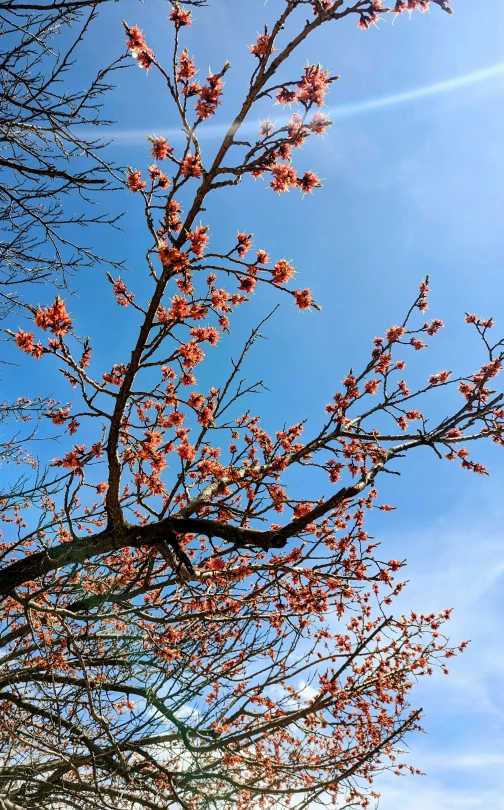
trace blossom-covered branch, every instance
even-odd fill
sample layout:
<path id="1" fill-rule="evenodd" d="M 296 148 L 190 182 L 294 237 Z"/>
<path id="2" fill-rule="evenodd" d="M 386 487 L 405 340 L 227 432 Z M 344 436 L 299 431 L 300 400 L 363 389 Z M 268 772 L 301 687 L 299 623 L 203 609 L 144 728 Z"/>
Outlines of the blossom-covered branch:
<path id="1" fill-rule="evenodd" d="M 463 373 L 436 368 L 415 386 L 406 379 L 406 368 L 444 326 L 440 319 L 427 317 L 429 278 L 423 280 L 405 316 L 371 341 L 369 355 L 358 370 L 356 358 L 315 421 L 281 425 L 270 435 L 253 408 L 264 381 L 245 382 L 245 361 L 267 325 L 257 326 L 227 369 L 215 371 L 209 390 L 197 379 L 203 364 L 255 291 L 282 296 L 301 310 L 319 309 L 314 292 L 296 278 L 294 262 L 255 243 L 249 230 L 213 237 L 205 212 L 238 183 L 265 177 L 269 193 L 316 193 L 322 184 L 311 167 L 297 168 L 302 143 L 329 130 L 324 101 L 336 78 L 324 65 L 296 66 L 296 49 L 318 28 L 352 17 L 365 30 L 383 15 L 450 7 L 447 2 L 399 2 L 389 10 L 377 1 L 277 0 L 278 18 L 249 45 L 250 71 L 245 80 L 244 99 L 218 148 L 208 158 L 198 135 L 220 106 L 230 65 L 224 58 L 219 71 L 203 76 L 184 42 L 193 4 L 170 3 L 173 49 L 167 59 L 156 56 L 140 26 L 125 24 L 128 51 L 143 71 L 158 71 L 185 137 L 177 149 L 162 135 L 148 136 L 152 165 L 129 168 L 123 183 L 145 224 L 145 267 L 128 277 L 107 273 L 110 306 L 120 306 L 130 344 L 103 369 L 92 354 L 100 337 L 82 325 L 62 296 L 43 306 L 28 305 L 22 325 L 6 330 L 24 362 L 44 364 L 68 382 L 72 403 L 41 403 L 40 419 L 73 437 L 52 461 L 37 497 L 26 485 L 16 498 L 5 497 L 2 514 L 9 529 L 2 540 L 0 701 L 1 791 L 13 807 L 219 808 L 366 807 L 379 796 L 374 782 L 380 771 L 414 772 L 399 748 L 406 733 L 420 727 L 421 711 L 410 708 L 409 695 L 418 676 L 447 671 L 447 660 L 467 645 L 449 643 L 443 628 L 451 613 L 394 615 L 392 605 L 406 584 L 399 578 L 406 561 L 390 558 L 365 527 L 366 514 L 394 508 L 378 499 L 377 482 L 400 471 L 403 457 L 426 446 L 445 463 L 456 460 L 468 472 L 487 473 L 476 452 L 482 441 L 503 445 L 504 409 L 497 381 L 504 357 L 504 341 L 493 337 L 493 320 L 466 313 L 466 323 L 481 345 L 481 363 Z M 263 120 L 254 139 L 245 139 L 241 127 L 267 98 L 290 111 L 284 124 Z M 453 406 L 448 416 L 433 417 L 440 391 Z M 307 483 L 296 489 L 288 481 L 292 469 Z M 280 68 L 292 77 L 281 83 Z"/>

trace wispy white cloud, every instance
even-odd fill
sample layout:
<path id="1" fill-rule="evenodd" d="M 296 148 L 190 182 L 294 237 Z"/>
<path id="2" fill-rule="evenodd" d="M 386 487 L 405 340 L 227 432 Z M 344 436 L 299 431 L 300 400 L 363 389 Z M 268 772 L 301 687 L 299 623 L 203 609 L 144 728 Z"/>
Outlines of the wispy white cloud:
<path id="1" fill-rule="evenodd" d="M 405 104 L 438 95 L 452 93 L 468 86 L 487 82 L 504 77 L 504 61 L 486 68 L 477 70 L 449 79 L 391 95 L 367 99 L 333 107 L 328 110 L 328 114 L 333 120 L 353 117 L 389 107 Z M 109 128 L 106 135 L 118 145 L 132 145 L 142 143 L 146 137 L 146 129 L 134 128 Z M 198 134 L 200 139 L 216 139 L 224 136 L 230 125 L 229 123 L 214 123 L 203 126 Z M 185 137 L 181 127 L 167 128 L 160 125 L 152 127 L 150 131 L 158 132 L 173 140 Z M 250 120 L 245 122 L 239 130 L 245 135 L 251 135 L 258 131 L 257 121 Z M 288 116 L 275 117 L 276 126 L 285 124 L 288 120 Z M 93 133 L 81 131 L 81 136 L 95 134 L 95 130 Z"/>
<path id="2" fill-rule="evenodd" d="M 484 788 L 466 789 L 435 784 L 423 777 L 412 779 L 397 779 L 397 785 L 389 784 L 380 788 L 381 796 L 379 806 L 380 810 L 504 810 L 504 798 L 501 790 Z"/>
<path id="3" fill-rule="evenodd" d="M 400 93 L 362 101 L 330 109 L 331 118 L 343 118 L 349 116 L 353 116 L 370 111 L 407 103 L 429 97 L 453 92 L 471 85 L 482 83 L 504 76 L 504 61 L 487 68 L 474 71 L 457 77 L 410 90 Z"/>

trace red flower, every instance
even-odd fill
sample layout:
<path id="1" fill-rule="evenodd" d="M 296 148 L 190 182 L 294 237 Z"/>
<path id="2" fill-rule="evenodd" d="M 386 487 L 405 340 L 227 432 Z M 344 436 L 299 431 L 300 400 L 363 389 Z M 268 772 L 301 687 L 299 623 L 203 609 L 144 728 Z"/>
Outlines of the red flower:
<path id="1" fill-rule="evenodd" d="M 177 447 L 177 452 L 181 459 L 185 461 L 189 462 L 193 461 L 196 455 L 196 450 L 186 439 Z"/>
<path id="2" fill-rule="evenodd" d="M 50 331 L 58 336 L 64 336 L 72 327 L 72 322 L 66 310 L 65 304 L 63 300 L 56 296 L 54 304 L 50 307 L 46 309 L 40 308 L 37 312 L 34 319 L 37 326 L 45 330 L 50 329 Z"/>
<path id="3" fill-rule="evenodd" d="M 198 178 L 202 177 L 202 167 L 199 155 L 195 155 L 189 154 L 183 160 L 181 164 L 181 171 L 184 177 L 187 178 L 191 177 Z"/>
<path id="4" fill-rule="evenodd" d="M 34 333 L 29 333 L 23 330 L 18 330 L 20 331 L 14 335 L 16 345 L 23 351 L 26 353 L 31 354 L 33 350 L 34 346 Z"/>
<path id="5" fill-rule="evenodd" d="M 140 51 L 139 51 L 136 57 L 138 62 L 139 67 L 144 69 L 148 71 L 154 58 L 154 53 L 151 48 L 146 48 Z"/>
<path id="6" fill-rule="evenodd" d="M 243 258 L 253 245 L 251 240 L 252 234 L 239 233 L 237 236 L 238 246 L 238 257 Z"/>
<path id="7" fill-rule="evenodd" d="M 223 82 L 220 75 L 210 75 L 207 80 L 207 84 L 202 87 L 199 94 L 199 100 L 196 102 L 195 109 L 198 116 L 201 120 L 205 120 L 215 114 L 217 107 L 221 104 L 220 97 L 222 94 Z"/>
<path id="8" fill-rule="evenodd" d="M 240 278 L 240 282 L 239 289 L 245 292 L 250 294 L 254 292 L 257 282 L 255 278 L 251 276 L 245 276 Z"/>
<path id="9" fill-rule="evenodd" d="M 202 361 L 204 357 L 204 353 L 195 340 L 191 340 L 189 343 L 182 345 L 179 349 L 179 353 L 183 359 L 183 366 L 188 369 L 190 369 L 194 367 Z"/>
<path id="10" fill-rule="evenodd" d="M 312 171 L 307 171 L 302 177 L 298 178 L 296 182 L 299 188 L 302 190 L 303 194 L 310 193 L 312 192 L 313 188 L 320 188 L 321 186 L 319 179 Z"/>
<path id="11" fill-rule="evenodd" d="M 405 332 L 405 328 L 402 326 L 391 326 L 386 332 L 386 337 L 388 342 L 392 343 L 397 341 L 403 336 Z"/>
<path id="12" fill-rule="evenodd" d="M 250 53 L 260 59 L 265 56 L 268 50 L 270 43 L 270 36 L 267 34 L 258 35 L 256 43 L 250 48 Z M 270 53 L 274 52 L 274 47 L 271 47 Z"/>
<path id="13" fill-rule="evenodd" d="M 295 170 L 293 167 L 287 164 L 277 163 L 271 169 L 274 178 L 270 183 L 270 187 L 279 193 L 285 192 L 289 191 L 290 187 L 297 185 L 297 178 Z"/>
<path id="14" fill-rule="evenodd" d="M 134 297 L 133 294 L 128 292 L 127 287 L 119 276 L 113 285 L 113 291 L 116 297 L 117 303 L 122 306 L 127 307 Z"/>
<path id="15" fill-rule="evenodd" d="M 133 58 L 137 59 L 139 66 L 144 68 L 148 71 L 150 68 L 154 55 L 153 51 L 149 48 L 148 48 L 142 30 L 136 26 L 129 28 L 125 25 L 127 36 L 128 34 L 127 46 L 130 51 Z"/>
<path id="16" fill-rule="evenodd" d="M 193 232 L 189 233 L 188 239 L 191 243 L 190 251 L 199 259 L 202 255 L 209 240 L 208 233 L 208 226 L 197 226 Z"/>
<path id="17" fill-rule="evenodd" d="M 278 92 L 276 96 L 277 102 L 284 105 L 291 104 L 296 100 L 297 95 L 295 90 L 291 90 L 286 87 L 282 87 Z"/>
<path id="18" fill-rule="evenodd" d="M 146 46 L 146 42 L 142 30 L 138 26 L 134 26 L 130 28 L 126 27 L 126 31 L 128 36 L 127 44 L 127 48 L 133 51 L 134 50 L 142 49 Z"/>
<path id="19" fill-rule="evenodd" d="M 334 5 L 333 0 L 318 0 L 318 4 L 313 6 L 313 13 L 316 15 L 323 13 L 331 9 Z"/>
<path id="20" fill-rule="evenodd" d="M 187 82 L 197 74 L 197 71 L 193 60 L 189 58 L 187 49 L 184 49 L 179 56 L 179 67 L 177 73 L 177 80 L 179 83 L 183 81 Z"/>
<path id="21" fill-rule="evenodd" d="M 174 23 L 176 27 L 190 26 L 192 23 L 191 15 L 191 11 L 186 9 L 182 9 L 177 4 L 173 9 L 170 15 L 169 19 Z"/>
<path id="22" fill-rule="evenodd" d="M 111 384 L 120 387 L 124 379 L 126 372 L 126 367 L 122 364 L 114 364 L 111 371 L 103 374 L 103 381 L 107 384 Z"/>
<path id="23" fill-rule="evenodd" d="M 369 394 L 375 394 L 380 384 L 380 380 L 376 379 L 372 379 L 367 381 L 364 385 L 364 390 Z"/>
<path id="24" fill-rule="evenodd" d="M 285 259 L 282 259 L 277 262 L 273 268 L 272 273 L 272 279 L 275 284 L 284 284 L 288 282 L 294 275 L 295 271 L 292 265 Z"/>
<path id="25" fill-rule="evenodd" d="M 303 290 L 298 290 L 294 291 L 294 296 L 296 304 L 299 309 L 308 309 L 314 303 L 314 299 L 312 297 L 310 289 L 305 289 Z"/>
<path id="26" fill-rule="evenodd" d="M 297 100 L 306 105 L 315 104 L 320 107 L 324 105 L 325 94 L 330 82 L 328 71 L 323 71 L 320 65 L 312 65 L 304 68 L 304 75 L 297 85 L 298 89 Z"/>
<path id="27" fill-rule="evenodd" d="M 130 190 L 134 193 L 141 190 L 147 186 L 146 182 L 141 179 L 141 171 L 130 171 L 127 178 L 127 185 Z"/>
<path id="28" fill-rule="evenodd" d="M 332 124 L 332 123 L 325 114 L 320 112 L 316 112 L 312 117 L 309 123 L 309 127 L 312 132 L 317 135 L 321 135 L 325 133 L 326 128 Z"/>
<path id="29" fill-rule="evenodd" d="M 275 125 L 269 119 L 260 123 L 259 128 L 259 133 L 261 137 L 267 137 L 275 130 Z"/>
<path id="30" fill-rule="evenodd" d="M 179 272 L 185 269 L 189 263 L 189 258 L 187 254 L 178 250 L 177 248 L 171 247 L 165 242 L 160 242 L 158 249 L 160 259 L 163 266 L 170 266 L 174 271 Z"/>
<path id="31" fill-rule="evenodd" d="M 451 372 L 445 370 L 435 374 L 431 375 L 429 378 L 429 383 L 432 385 L 438 385 L 447 382 L 451 376 Z"/>
<path id="32" fill-rule="evenodd" d="M 172 155 L 173 149 L 164 137 L 160 137 L 158 138 L 153 138 L 149 139 L 152 143 L 151 153 L 153 157 L 157 160 L 163 160 Z"/>

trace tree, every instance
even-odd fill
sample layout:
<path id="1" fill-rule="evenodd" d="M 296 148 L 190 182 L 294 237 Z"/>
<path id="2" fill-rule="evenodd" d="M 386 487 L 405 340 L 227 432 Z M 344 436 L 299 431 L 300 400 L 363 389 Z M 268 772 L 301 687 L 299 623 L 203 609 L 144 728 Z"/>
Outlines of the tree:
<path id="1" fill-rule="evenodd" d="M 1 167 L 0 196 L 0 316 L 4 315 L 23 300 L 22 293 L 27 285 L 50 281 L 63 288 L 74 272 L 103 260 L 78 240 L 77 230 L 100 224 L 114 225 L 119 217 L 96 214 L 90 206 L 97 192 L 111 187 L 115 177 L 113 167 L 105 162 L 101 154 L 106 143 L 101 136 L 94 137 L 92 131 L 111 123 L 101 115 L 102 98 L 109 89 L 111 74 L 123 65 L 123 57 L 104 68 L 87 85 L 76 84 L 75 57 L 97 14 L 97 3 L 87 0 L 76 3 L 21 3 L 2 0 L 0 4 L 0 29 L 2 48 L 0 55 L 1 96 L 0 109 Z"/>
<path id="2" fill-rule="evenodd" d="M 491 339 L 493 320 L 465 315 L 483 345 L 482 367 L 460 377 L 442 369 L 413 391 L 402 377 L 406 355 L 421 351 L 443 326 L 441 319 L 426 320 L 428 277 L 402 321 L 374 340 L 366 366 L 349 372 L 315 429 L 300 422 L 268 436 L 248 402 L 262 384 L 241 381 L 241 367 L 265 325 L 254 328 L 226 378 L 202 393 L 194 373 L 229 326 L 232 317 L 261 283 L 288 295 L 301 310 L 318 307 L 309 288 L 290 289 L 294 268 L 289 261 L 252 247 L 251 233 L 241 232 L 220 250 L 212 245 L 207 227 L 198 223 L 220 188 L 236 185 L 249 175 L 267 177 L 273 191 L 309 193 L 320 185 L 315 172 L 298 173 L 293 164 L 297 146 L 331 126 L 321 108 L 333 78 L 321 65 L 290 67 L 292 79 L 279 81 L 279 71 L 314 30 L 352 15 L 364 29 L 389 11 L 378 2 L 278 1 L 279 18 L 250 48 L 252 71 L 244 101 L 210 164 L 197 135 L 219 105 L 228 66 L 198 82 L 196 65 L 183 44 L 184 28 L 191 24 L 191 9 L 172 2 L 173 69 L 164 69 L 138 27 L 125 24 L 129 51 L 142 69 L 162 74 L 186 137 L 177 153 L 163 136 L 150 138 L 154 161 L 146 175 L 132 167 L 124 181 L 146 218 L 148 295 L 141 297 L 121 277 L 108 276 L 117 304 L 138 321 L 127 357 L 114 357 L 103 375 L 92 367 L 90 340 L 81 338 L 62 298 L 31 310 L 27 327 L 8 333 L 30 363 L 58 363 L 75 394 L 75 408 L 52 405 L 43 412 L 52 425 L 90 438 L 61 453 L 35 487 L 28 482 L 2 495 L 3 518 L 8 526 L 0 575 L 4 652 L 0 677 L 1 800 L 5 808 L 200 808 L 367 807 L 378 795 L 372 781 L 382 770 L 415 770 L 402 757 L 400 741 L 420 724 L 421 713 L 407 702 L 415 679 L 441 667 L 466 644 L 450 645 L 443 630 L 450 613 L 394 616 L 390 605 L 405 584 L 395 578 L 405 561 L 388 559 L 364 527 L 370 509 L 391 510 L 377 500 L 376 480 L 396 472 L 401 457 L 423 446 L 479 475 L 487 472 L 467 448 L 484 439 L 503 444 L 504 408 L 494 384 L 504 357 L 504 341 Z M 286 124 L 261 123 L 256 141 L 241 141 L 240 128 L 256 103 L 266 98 L 297 107 Z M 290 494 L 284 482 L 291 468 L 324 473 L 325 486 L 316 500 Z M 454 389 L 454 409 L 448 416 L 428 420 L 427 409 L 439 390 Z M 396 3 L 395 13 L 448 5 L 425 2 Z"/>

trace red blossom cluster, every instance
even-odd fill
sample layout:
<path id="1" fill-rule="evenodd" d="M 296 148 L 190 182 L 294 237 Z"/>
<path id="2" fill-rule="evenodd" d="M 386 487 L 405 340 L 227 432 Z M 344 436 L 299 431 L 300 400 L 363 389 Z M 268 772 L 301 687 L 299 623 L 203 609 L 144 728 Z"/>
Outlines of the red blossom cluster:
<path id="1" fill-rule="evenodd" d="M 16 345 L 24 352 L 31 355 L 36 359 L 39 359 L 46 350 L 40 342 L 35 343 L 35 334 L 20 329 L 14 336 Z"/>
<path id="2" fill-rule="evenodd" d="M 187 179 L 191 177 L 196 178 L 201 178 L 203 170 L 201 163 L 200 154 L 189 154 L 181 161 L 180 169 L 183 176 Z"/>
<path id="3" fill-rule="evenodd" d="M 162 189 L 168 189 L 170 185 L 170 181 L 167 175 L 163 173 L 157 165 L 153 164 L 148 167 L 149 175 L 150 179 L 155 183 L 157 183 L 157 186 Z"/>
<path id="4" fill-rule="evenodd" d="M 222 94 L 222 89 L 224 84 L 221 78 L 222 74 L 210 74 L 207 79 L 207 83 L 198 91 L 199 98 L 195 105 L 195 110 L 197 115 L 200 120 L 204 120 L 209 118 L 214 115 L 221 102 L 220 98 Z"/>
<path id="5" fill-rule="evenodd" d="M 259 34 L 256 43 L 250 47 L 250 53 L 260 59 L 264 58 L 268 52 L 272 54 L 275 50 L 274 47 L 270 45 L 271 37 L 266 33 L 262 34 Z"/>
<path id="6" fill-rule="evenodd" d="M 142 31 L 137 25 L 130 28 L 124 23 L 125 30 L 128 37 L 126 45 L 129 50 L 130 50 L 131 56 L 137 60 L 139 67 L 143 68 L 147 71 L 149 71 L 154 57 L 154 53 L 147 45 Z"/>
<path id="7" fill-rule="evenodd" d="M 126 307 L 133 301 L 134 297 L 132 293 L 128 291 L 127 287 L 123 280 L 119 276 L 113 283 L 113 291 L 116 298 L 118 304 L 124 307 Z"/>
<path id="8" fill-rule="evenodd" d="M 208 230 L 208 226 L 197 226 L 194 230 L 188 234 L 188 241 L 190 241 L 191 245 L 190 251 L 194 254 L 196 258 L 201 258 L 209 241 Z"/>
<path id="9" fill-rule="evenodd" d="M 308 309 L 314 304 L 314 300 L 311 293 L 310 289 L 306 289 L 300 290 L 299 289 L 293 292 L 295 302 L 299 309 Z"/>
<path id="10" fill-rule="evenodd" d="M 120 364 L 114 364 L 110 372 L 103 373 L 103 383 L 113 385 L 119 387 L 121 386 L 124 380 L 126 373 L 126 368 L 123 364 L 119 363 Z"/>
<path id="11" fill-rule="evenodd" d="M 320 65 L 309 65 L 304 70 L 304 74 L 298 83 L 296 97 L 298 102 L 308 107 L 314 104 L 319 107 L 323 106 L 325 99 L 325 95 L 331 81 L 328 71 L 323 71 Z"/>
<path id="12" fill-rule="evenodd" d="M 127 185 L 130 190 L 135 193 L 144 189 L 147 185 L 146 181 L 143 181 L 141 171 L 135 170 L 137 171 L 130 170 L 127 177 Z"/>
<path id="13" fill-rule="evenodd" d="M 443 10 L 450 14 L 454 13 L 450 7 L 451 0 L 396 0 L 394 11 L 396 16 L 405 12 L 410 14 L 414 11 L 419 11 L 422 13 L 428 12 L 432 3 L 437 4 Z"/>
<path id="14" fill-rule="evenodd" d="M 171 247 L 164 241 L 160 241 L 158 248 L 159 257 L 162 264 L 171 268 L 177 273 L 186 269 L 190 263 L 188 254 L 181 251 L 175 247 Z"/>
<path id="15" fill-rule="evenodd" d="M 151 152 L 152 156 L 157 160 L 163 160 L 169 157 L 173 154 L 173 147 L 170 146 L 168 142 L 164 137 L 160 137 L 156 138 L 151 137 L 147 139 L 152 143 Z"/>
<path id="16" fill-rule="evenodd" d="M 72 322 L 66 310 L 65 302 L 57 296 L 54 302 L 49 308 L 39 308 L 36 313 L 34 319 L 37 326 L 45 331 L 49 330 L 54 334 L 60 337 L 65 335 L 72 329 Z"/>
<path id="17" fill-rule="evenodd" d="M 191 11 L 189 9 L 185 9 L 181 7 L 177 3 L 174 8 L 173 8 L 169 18 L 171 22 L 173 22 L 176 27 L 179 28 L 192 25 Z"/>

